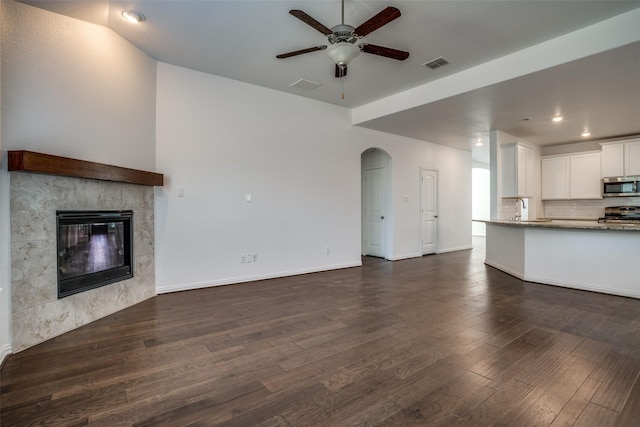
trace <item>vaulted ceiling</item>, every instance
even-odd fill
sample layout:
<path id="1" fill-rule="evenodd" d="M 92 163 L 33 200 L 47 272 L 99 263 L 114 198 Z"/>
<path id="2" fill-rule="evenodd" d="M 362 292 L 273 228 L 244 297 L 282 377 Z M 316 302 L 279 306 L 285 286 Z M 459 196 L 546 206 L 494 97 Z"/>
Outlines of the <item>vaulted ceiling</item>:
<path id="1" fill-rule="evenodd" d="M 543 146 L 582 140 L 579 133 L 588 128 L 595 139 L 640 133 L 640 29 L 640 1 L 557 1 L 499 0 L 467 1 L 445 0 L 414 1 L 345 0 L 345 23 L 356 27 L 389 5 L 398 8 L 402 16 L 367 35 L 362 41 L 410 52 L 409 58 L 404 61 L 363 53 L 351 62 L 345 79 L 335 78 L 333 62 L 322 50 L 279 60 L 275 55 L 328 43 L 325 35 L 288 13 L 299 8 L 328 28 L 341 23 L 341 3 L 337 0 L 272 1 L 258 0 L 206 1 L 86 1 L 45 0 L 26 3 L 110 28 L 157 60 L 353 109 L 354 123 L 387 132 L 474 151 L 478 160 L 486 160 L 486 148 L 474 147 L 479 138 L 485 141 L 490 130 L 500 130 Z M 126 9 L 139 11 L 147 20 L 134 26 L 122 20 L 121 11 Z M 451 63 L 435 70 L 422 65 L 439 57 L 444 57 Z M 301 79 L 320 84 L 313 90 L 290 85 Z M 559 126 L 550 126 L 550 117 L 562 113 L 567 119 Z"/>

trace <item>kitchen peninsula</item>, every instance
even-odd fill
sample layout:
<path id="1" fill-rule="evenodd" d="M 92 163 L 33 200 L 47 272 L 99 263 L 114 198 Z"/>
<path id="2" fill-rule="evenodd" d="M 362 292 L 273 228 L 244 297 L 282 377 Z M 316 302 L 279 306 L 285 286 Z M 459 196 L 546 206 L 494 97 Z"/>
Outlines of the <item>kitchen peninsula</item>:
<path id="1" fill-rule="evenodd" d="M 640 225 L 632 224 L 606 224 L 595 221 L 565 220 L 519 222 L 502 220 L 486 221 L 486 264 L 526 281 L 631 297 L 640 298 Z"/>

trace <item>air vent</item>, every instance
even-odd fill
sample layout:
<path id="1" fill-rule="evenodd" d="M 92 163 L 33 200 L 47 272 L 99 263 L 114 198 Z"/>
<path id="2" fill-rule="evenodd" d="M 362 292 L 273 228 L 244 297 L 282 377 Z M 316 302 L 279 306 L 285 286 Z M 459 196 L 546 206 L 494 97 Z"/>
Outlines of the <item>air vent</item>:
<path id="1" fill-rule="evenodd" d="M 293 87 L 310 91 L 317 88 L 321 86 L 321 84 L 316 82 L 311 81 L 309 80 L 301 79 L 290 85 L 290 87 Z"/>
<path id="2" fill-rule="evenodd" d="M 432 69 L 436 69 L 444 66 L 449 64 L 450 62 L 446 59 L 443 57 L 439 57 L 435 59 L 427 62 L 423 64 L 423 65 L 428 67 Z"/>

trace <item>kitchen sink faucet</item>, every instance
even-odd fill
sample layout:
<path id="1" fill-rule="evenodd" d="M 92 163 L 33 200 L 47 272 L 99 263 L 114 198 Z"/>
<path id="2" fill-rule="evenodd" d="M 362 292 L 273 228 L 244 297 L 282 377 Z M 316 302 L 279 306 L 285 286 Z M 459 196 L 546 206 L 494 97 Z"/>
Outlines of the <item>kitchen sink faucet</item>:
<path id="1" fill-rule="evenodd" d="M 518 209 L 518 204 L 521 200 L 522 202 L 522 209 L 526 209 L 526 207 L 525 202 L 523 198 L 517 198 L 515 204 L 515 213 L 514 220 L 517 222 L 521 220 L 521 215 Z"/>

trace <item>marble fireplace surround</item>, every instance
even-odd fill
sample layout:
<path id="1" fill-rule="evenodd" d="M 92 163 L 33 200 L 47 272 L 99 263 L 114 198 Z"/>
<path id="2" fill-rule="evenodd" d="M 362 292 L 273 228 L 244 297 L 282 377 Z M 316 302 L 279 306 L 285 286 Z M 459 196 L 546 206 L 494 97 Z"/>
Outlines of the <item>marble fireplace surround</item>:
<path id="1" fill-rule="evenodd" d="M 64 176 L 17 172 L 11 172 L 10 177 L 10 206 L 11 258 L 12 352 L 18 352 L 140 302 L 155 295 L 154 260 L 154 186 Z M 57 297 L 56 221 L 56 210 L 133 210 L 133 235 L 134 278 L 115 283 L 60 299 Z"/>

